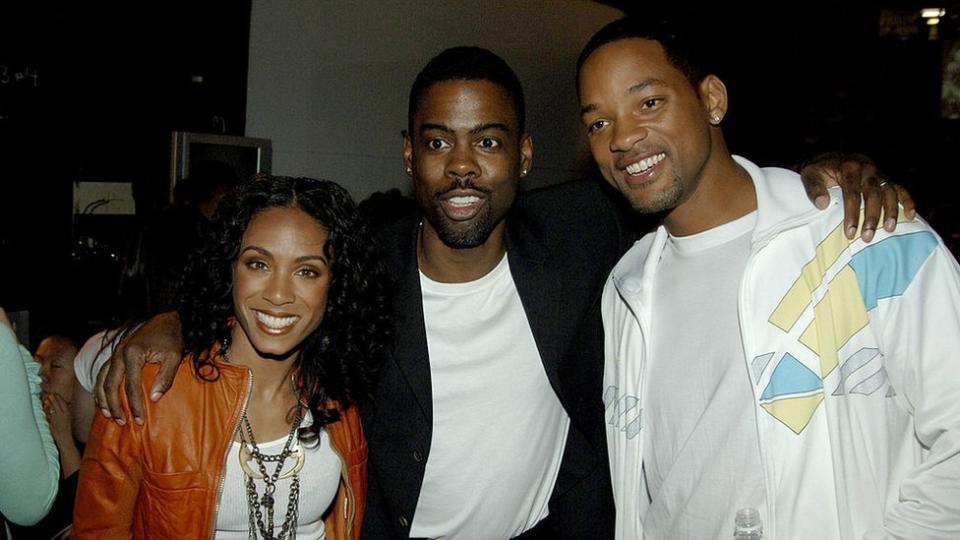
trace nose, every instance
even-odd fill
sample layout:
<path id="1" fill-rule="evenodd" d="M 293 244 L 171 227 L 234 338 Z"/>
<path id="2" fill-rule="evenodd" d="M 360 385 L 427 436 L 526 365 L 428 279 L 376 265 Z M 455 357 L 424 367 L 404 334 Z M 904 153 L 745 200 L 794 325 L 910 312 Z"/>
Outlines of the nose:
<path id="1" fill-rule="evenodd" d="M 450 152 L 446 167 L 446 174 L 448 178 L 455 179 L 475 178 L 479 175 L 480 169 L 471 147 L 467 144 L 457 144 Z"/>
<path id="2" fill-rule="evenodd" d="M 619 122 L 614 125 L 614 132 L 610 142 L 610 150 L 613 152 L 624 152 L 629 150 L 638 142 L 645 140 L 648 135 L 648 130 L 645 126 L 637 124 Z"/>
<path id="3" fill-rule="evenodd" d="M 283 305 L 293 302 L 294 296 L 292 282 L 291 278 L 279 272 L 275 272 L 270 276 L 269 281 L 263 292 L 264 299 L 275 305 Z"/>

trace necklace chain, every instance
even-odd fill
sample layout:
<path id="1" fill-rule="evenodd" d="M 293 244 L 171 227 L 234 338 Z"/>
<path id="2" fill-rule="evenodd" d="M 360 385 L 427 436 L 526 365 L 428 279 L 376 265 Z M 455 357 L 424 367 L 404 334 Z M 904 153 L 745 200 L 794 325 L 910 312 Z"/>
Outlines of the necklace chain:
<path id="1" fill-rule="evenodd" d="M 285 461 L 291 455 L 294 436 L 302 419 L 302 405 L 298 403 L 293 426 L 280 454 L 274 455 L 262 454 L 256 442 L 252 428 L 245 412 L 242 416 L 241 422 L 243 429 L 238 428 L 242 444 L 249 444 L 252 448 L 250 453 L 259 470 L 265 486 L 263 495 L 259 496 L 256 489 L 254 477 L 246 476 L 246 486 L 249 514 L 248 539 L 256 540 L 258 530 L 263 540 L 293 540 L 296 536 L 296 524 L 298 516 L 299 488 L 299 472 L 293 472 L 285 517 L 279 533 L 274 537 L 274 510 L 276 485 Z M 265 462 L 276 462 L 277 464 L 272 474 L 267 473 Z M 264 509 L 266 514 L 266 523 L 264 523 Z M 246 437 L 242 431 L 246 430 Z"/>
<path id="2" fill-rule="evenodd" d="M 250 449 L 249 455 L 253 458 L 261 475 L 264 485 L 264 492 L 262 496 L 258 496 L 254 478 L 245 472 L 245 483 L 248 507 L 248 540 L 257 540 L 258 531 L 263 540 L 296 540 L 296 525 L 298 518 L 299 494 L 300 490 L 299 469 L 293 471 L 285 516 L 278 535 L 274 535 L 274 511 L 276 484 L 286 460 L 292 454 L 294 437 L 303 419 L 303 403 L 298 399 L 295 416 L 290 432 L 280 453 L 275 455 L 262 454 L 257 443 L 245 409 L 242 411 L 241 421 L 236 430 L 242 445 L 249 445 Z M 222 356 L 228 361 L 229 343 L 225 338 L 222 343 Z M 265 463 L 277 463 L 276 467 L 272 474 L 268 474 Z M 266 523 L 264 523 L 264 510 L 266 514 Z"/>

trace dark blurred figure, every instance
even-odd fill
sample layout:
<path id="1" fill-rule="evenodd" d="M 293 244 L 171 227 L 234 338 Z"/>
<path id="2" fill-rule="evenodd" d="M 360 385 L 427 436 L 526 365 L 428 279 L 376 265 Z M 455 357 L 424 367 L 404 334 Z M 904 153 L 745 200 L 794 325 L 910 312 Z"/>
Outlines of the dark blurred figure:
<path id="1" fill-rule="evenodd" d="M 197 164 L 191 171 L 191 176 L 178 182 L 174 189 L 173 204 L 146 225 L 141 236 L 129 253 L 121 279 L 121 290 L 140 298 L 146 298 L 146 313 L 156 313 L 175 309 L 178 287 L 188 255 L 207 227 L 223 195 L 238 183 L 237 175 L 229 165 L 214 160 Z M 121 298 L 121 307 L 129 303 L 129 299 Z"/>
<path id="2" fill-rule="evenodd" d="M 415 212 L 417 208 L 415 201 L 402 193 L 399 189 L 394 188 L 384 192 L 375 192 L 359 203 L 358 210 L 368 222 L 374 231 L 380 230 L 384 225 L 396 222 L 399 217 Z"/>
<path id="3" fill-rule="evenodd" d="M 956 201 L 949 199 L 944 199 L 936 202 L 929 208 L 927 220 L 941 236 L 944 242 L 956 258 L 960 261 L 960 210 Z"/>

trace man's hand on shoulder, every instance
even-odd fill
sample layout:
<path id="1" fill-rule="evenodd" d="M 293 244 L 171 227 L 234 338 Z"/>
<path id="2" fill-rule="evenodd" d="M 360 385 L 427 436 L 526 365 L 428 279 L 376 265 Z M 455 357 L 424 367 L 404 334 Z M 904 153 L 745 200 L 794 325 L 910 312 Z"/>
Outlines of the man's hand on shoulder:
<path id="1" fill-rule="evenodd" d="M 871 158 L 858 154 L 829 153 L 820 155 L 806 162 L 800 172 L 807 194 L 817 207 L 823 209 L 829 204 L 828 188 L 839 185 L 842 191 L 844 206 L 844 230 L 848 239 L 855 238 L 860 216 L 861 195 L 863 200 L 863 222 L 860 234 L 865 243 L 872 240 L 882 214 L 884 218 L 883 228 L 891 233 L 896 227 L 899 210 L 898 205 L 902 205 L 905 216 L 910 219 L 915 218 L 915 205 L 908 191 L 901 186 L 890 181 L 882 176 Z"/>
<path id="2" fill-rule="evenodd" d="M 182 357 L 183 346 L 179 316 L 174 311 L 155 316 L 122 340 L 114 350 L 110 360 L 99 372 L 95 389 L 97 406 L 105 417 L 113 419 L 122 426 L 126 421 L 120 398 L 120 387 L 122 382 L 130 411 L 137 423 L 143 424 L 143 397 L 141 389 L 141 372 L 146 362 L 160 363 L 160 369 L 153 383 L 150 399 L 157 402 L 170 387 Z"/>

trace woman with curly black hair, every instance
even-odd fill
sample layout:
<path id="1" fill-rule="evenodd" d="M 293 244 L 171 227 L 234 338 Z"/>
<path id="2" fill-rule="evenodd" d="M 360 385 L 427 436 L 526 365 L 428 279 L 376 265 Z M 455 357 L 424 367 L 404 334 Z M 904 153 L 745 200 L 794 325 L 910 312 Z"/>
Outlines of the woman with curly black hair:
<path id="1" fill-rule="evenodd" d="M 366 488 L 366 445 L 354 404 L 367 393 L 390 334 L 380 267 L 352 200 L 344 189 L 329 181 L 261 175 L 243 184 L 221 203 L 210 237 L 193 256 L 187 272 L 180 311 L 186 352 L 167 399 L 146 405 L 143 424 L 131 423 L 128 430 L 102 417 L 97 417 L 83 462 L 74 521 L 75 538 L 327 538 L 358 538 Z"/>

